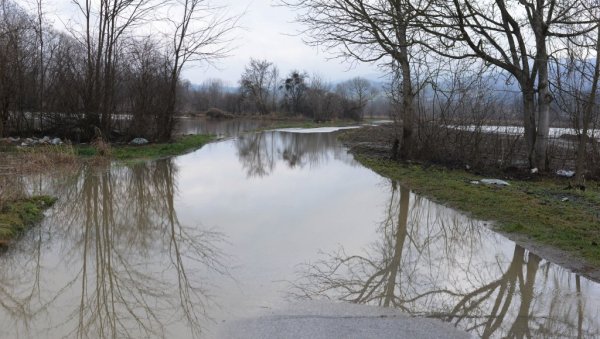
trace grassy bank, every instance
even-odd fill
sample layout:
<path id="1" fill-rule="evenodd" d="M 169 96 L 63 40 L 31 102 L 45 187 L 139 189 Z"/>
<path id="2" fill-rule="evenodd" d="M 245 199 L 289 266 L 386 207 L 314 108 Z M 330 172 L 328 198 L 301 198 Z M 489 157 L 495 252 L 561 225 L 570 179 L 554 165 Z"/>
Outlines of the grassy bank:
<path id="1" fill-rule="evenodd" d="M 0 181 L 0 245 L 5 244 L 43 218 L 43 211 L 52 205 L 56 199 L 48 196 L 39 196 L 28 198 L 18 198 L 10 194 L 8 187 L 12 179 L 20 175 L 57 170 L 66 171 L 73 170 L 83 163 L 82 157 L 89 157 L 98 155 L 103 149 L 107 159 L 114 159 L 128 161 L 143 159 L 152 159 L 182 154 L 198 148 L 213 140 L 213 136 L 201 135 L 190 135 L 181 137 L 170 143 L 150 144 L 139 146 L 124 145 L 96 147 L 89 145 L 38 146 L 22 148 L 7 146 L 0 150 L 0 157 L 4 160 L 2 169 L 7 173 L 2 173 L 4 181 Z"/>
<path id="2" fill-rule="evenodd" d="M 549 245 L 585 260 L 596 267 L 600 266 L 600 190 L 597 183 L 588 183 L 586 192 L 565 188 L 569 185 L 567 180 L 544 178 L 528 181 L 510 181 L 511 186 L 497 187 L 470 183 L 483 177 L 460 170 L 450 170 L 440 167 L 424 167 L 420 165 L 408 165 L 358 154 L 356 160 L 383 176 L 398 180 L 419 193 L 451 207 L 464 211 L 479 219 L 496 221 L 496 226 L 499 231 L 523 235 L 537 243 Z"/>
<path id="3" fill-rule="evenodd" d="M 6 159 L 11 171 L 17 173 L 26 173 L 42 171 L 65 164 L 72 165 L 78 163 L 78 157 L 90 157 L 102 155 L 112 159 L 121 160 L 152 159 L 180 155 L 199 148 L 213 140 L 214 136 L 206 135 L 187 135 L 176 138 L 173 142 L 163 143 L 152 143 L 138 146 L 123 144 L 107 144 L 97 145 L 87 144 L 51 146 L 47 145 L 28 147 L 4 146 L 0 147 L 0 156 Z"/>
<path id="4" fill-rule="evenodd" d="M 140 146 L 126 145 L 114 145 L 108 150 L 110 157 L 119 160 L 153 159 L 158 158 L 180 155 L 201 147 L 207 143 L 213 140 L 214 137 L 207 135 L 188 135 L 179 137 L 172 142 L 166 143 L 152 143 Z M 75 147 L 77 155 L 84 156 L 95 156 L 100 154 L 99 148 L 91 145 L 79 145 Z"/>
<path id="5" fill-rule="evenodd" d="M 26 198 L 3 202 L 0 206 L 0 245 L 5 244 L 36 223 L 42 220 L 44 210 L 50 207 L 55 203 L 56 199 L 48 196 L 35 196 L 37 197 Z"/>

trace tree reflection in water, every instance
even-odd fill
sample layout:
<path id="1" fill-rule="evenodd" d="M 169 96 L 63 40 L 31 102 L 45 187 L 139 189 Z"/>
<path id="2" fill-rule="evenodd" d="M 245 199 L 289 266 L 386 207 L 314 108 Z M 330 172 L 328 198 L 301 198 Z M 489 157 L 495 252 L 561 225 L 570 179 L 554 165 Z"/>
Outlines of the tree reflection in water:
<path id="1" fill-rule="evenodd" d="M 273 172 L 278 161 L 282 162 L 290 168 L 303 168 L 307 165 L 311 168 L 317 167 L 332 159 L 340 160 L 349 164 L 354 164 L 353 159 L 337 141 L 334 133 L 297 133 L 270 131 L 246 134 L 237 138 L 235 143 L 239 160 L 246 172 L 248 177 L 262 177 L 267 176 Z"/>
<path id="2" fill-rule="evenodd" d="M 224 240 L 222 234 L 182 225 L 178 220 L 174 204 L 176 189 L 174 181 L 177 170 L 171 159 L 137 164 L 130 167 L 113 167 L 109 169 L 83 168 L 77 176 L 51 182 L 51 190 L 61 198 L 43 227 L 34 230 L 2 259 L 3 273 L 0 281 L 1 317 L 15 324 L 10 334 L 39 332 L 50 337 L 106 338 L 141 337 L 167 337 L 171 328 L 178 332 L 189 332 L 196 337 L 200 336 L 207 317 L 206 306 L 210 302 L 204 276 L 208 273 L 228 274 L 218 245 Z M 57 267 L 45 267 L 39 257 L 52 256 L 47 245 L 53 238 L 60 238 L 61 249 L 55 249 Z M 24 262 L 27 267 L 16 267 Z"/>
<path id="3" fill-rule="evenodd" d="M 298 281 L 294 283 L 293 296 L 300 298 L 325 298 L 397 308 L 414 315 L 440 318 L 483 338 L 496 337 L 521 338 L 544 337 L 573 337 L 584 338 L 600 336 L 600 306 L 597 302 L 600 286 L 541 259 L 536 255 L 490 231 L 482 224 L 413 194 L 406 188 L 392 181 L 389 202 L 385 209 L 385 217 L 378 230 L 380 240 L 367 249 L 366 254 L 350 254 L 341 249 L 317 262 L 300 266 Z M 586 299 L 595 294 L 596 302 L 586 303 Z"/>

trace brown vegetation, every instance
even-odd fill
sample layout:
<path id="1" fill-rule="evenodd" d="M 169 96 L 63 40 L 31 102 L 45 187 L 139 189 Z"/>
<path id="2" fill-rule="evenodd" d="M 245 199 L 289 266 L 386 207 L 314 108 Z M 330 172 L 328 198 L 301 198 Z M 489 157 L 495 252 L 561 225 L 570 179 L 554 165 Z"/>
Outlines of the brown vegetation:
<path id="1" fill-rule="evenodd" d="M 21 2 L 13 0 L 0 0 L 0 137 L 11 135 L 29 136 L 34 135 L 52 135 L 77 142 L 94 140 L 97 128 L 110 141 L 140 137 L 163 141 L 169 140 L 174 127 L 174 115 L 180 110 L 182 89 L 181 70 L 188 61 L 206 61 L 222 57 L 228 52 L 228 33 L 237 27 L 237 17 L 224 15 L 205 0 L 176 1 L 159 3 L 149 0 L 105 0 L 93 1 L 75 0 L 71 2 L 75 13 L 67 31 L 54 29 L 46 17 L 47 10 L 42 1 L 37 1 L 37 13 L 28 13 Z M 181 12 L 178 20 L 160 16 L 171 11 Z M 140 26 L 152 30 L 151 35 L 138 35 Z M 150 20 L 163 22 L 167 25 L 145 26 Z"/>
<path id="2" fill-rule="evenodd" d="M 210 108 L 202 114 L 211 119 L 228 119 L 235 118 L 233 117 L 235 116 L 230 113 L 217 108 Z"/>
<path id="3" fill-rule="evenodd" d="M 0 174 L 0 178 L 4 177 L 15 178 L 13 176 L 43 172 L 51 172 L 55 170 L 74 170 L 81 164 L 72 145 L 64 144 L 66 145 L 47 145 L 32 147 L 26 147 L 13 149 L 8 152 L 0 152 L 0 156 L 3 160 L 2 171 Z M 12 179 L 5 179 L 9 181 Z"/>
<path id="4" fill-rule="evenodd" d="M 521 135 L 506 134 L 501 131 L 493 132 L 478 130 L 470 131 L 436 125 L 423 126 L 418 130 L 413 161 L 447 166 L 451 168 L 467 169 L 481 174 L 496 175 L 502 174 L 523 179 L 534 177 L 529 170 L 527 147 Z M 392 158 L 395 136 L 398 132 L 394 124 L 368 127 L 343 132 L 341 137 L 345 144 L 358 153 L 364 155 L 381 159 L 388 159 Z M 549 166 L 551 175 L 560 169 L 576 168 L 578 142 L 565 140 L 561 138 L 551 138 L 548 149 Z M 586 179 L 600 180 L 600 146 L 597 140 L 590 139 L 588 149 L 587 160 L 590 167 L 585 173 Z"/>

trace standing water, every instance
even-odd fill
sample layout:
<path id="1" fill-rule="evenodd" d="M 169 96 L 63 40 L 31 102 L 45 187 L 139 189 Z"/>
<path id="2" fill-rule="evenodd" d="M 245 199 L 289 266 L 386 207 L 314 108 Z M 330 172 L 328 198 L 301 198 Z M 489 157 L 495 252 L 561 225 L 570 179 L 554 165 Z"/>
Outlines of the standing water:
<path id="1" fill-rule="evenodd" d="M 553 264 L 488 229 L 486 225 L 415 194 L 398 183 L 381 177 L 357 163 L 330 133 L 294 133 L 282 131 L 248 133 L 209 145 L 184 156 L 123 166 L 84 167 L 78 173 L 24 178 L 21 185 L 32 191 L 58 196 L 59 200 L 39 227 L 33 229 L 0 256 L 0 338 L 119 337 L 166 337 L 170 338 L 211 337 L 230 321 L 302 299 L 327 299 L 397 308 L 412 315 L 442 319 L 478 337 L 600 337 L 600 285 Z"/>

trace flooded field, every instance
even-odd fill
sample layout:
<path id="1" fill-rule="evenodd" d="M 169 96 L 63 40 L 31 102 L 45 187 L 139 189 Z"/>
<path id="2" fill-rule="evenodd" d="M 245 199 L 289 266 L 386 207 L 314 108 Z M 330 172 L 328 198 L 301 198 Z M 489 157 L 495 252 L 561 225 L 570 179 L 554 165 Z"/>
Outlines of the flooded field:
<path id="1" fill-rule="evenodd" d="M 328 129 L 319 134 L 297 129 L 241 134 L 259 126 L 228 121 L 211 127 L 190 121 L 183 127 L 186 133 L 204 132 L 233 136 L 180 157 L 133 164 L 83 168 L 76 173 L 22 178 L 21 184 L 29 190 L 54 195 L 60 199 L 41 224 L 0 255 L 0 338 L 130 338 L 163 337 L 169 338 L 214 337 L 229 321 L 300 300 L 327 300 L 393 307 L 416 316 L 441 319 L 477 337 L 491 338 L 512 337 L 591 338 L 600 336 L 600 285 L 551 263 L 490 230 L 487 225 L 415 194 L 408 188 L 382 177 L 359 165 Z"/>

